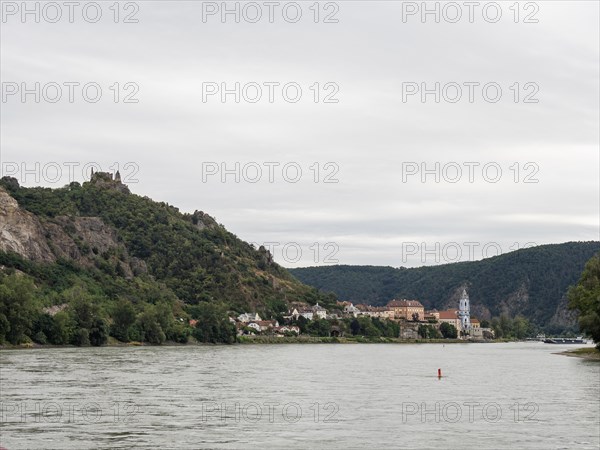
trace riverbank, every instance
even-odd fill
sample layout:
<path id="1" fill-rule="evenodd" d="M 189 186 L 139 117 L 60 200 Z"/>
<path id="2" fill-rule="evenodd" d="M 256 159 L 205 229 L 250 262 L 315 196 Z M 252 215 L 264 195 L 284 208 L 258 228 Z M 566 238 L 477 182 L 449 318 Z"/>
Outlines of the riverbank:
<path id="1" fill-rule="evenodd" d="M 201 343 L 196 341 L 191 338 L 189 342 L 185 344 L 170 342 L 166 342 L 160 345 L 156 345 L 139 342 L 121 342 L 111 337 L 108 343 L 101 347 L 134 347 L 143 346 L 147 347 L 162 346 L 170 346 L 181 347 L 190 346 L 235 345 L 266 345 L 289 344 L 403 344 L 455 344 L 497 342 L 503 341 L 468 341 L 457 339 L 406 339 L 381 337 L 377 338 L 368 338 L 360 336 L 340 337 L 320 337 L 304 335 L 298 336 L 280 337 L 255 335 L 257 336 L 238 336 L 238 342 L 231 344 L 219 344 Z M 33 343 L 26 343 L 18 345 L 0 345 L 0 350 L 55 348 L 77 348 L 73 345 L 55 346 L 57 345 L 44 345 Z"/>
<path id="2" fill-rule="evenodd" d="M 559 354 L 572 357 L 576 357 L 585 359 L 590 360 L 600 361 L 600 351 L 594 347 L 590 348 L 580 348 L 572 350 L 561 352 Z"/>
<path id="3" fill-rule="evenodd" d="M 294 343 L 299 344 L 379 344 L 383 343 L 390 344 L 437 344 L 470 343 L 475 342 L 456 339 L 406 339 L 381 337 L 377 338 L 355 337 L 321 337 L 309 336 L 287 337 L 261 336 L 258 335 L 254 336 L 243 336 L 239 337 L 238 344 L 286 344 Z"/>

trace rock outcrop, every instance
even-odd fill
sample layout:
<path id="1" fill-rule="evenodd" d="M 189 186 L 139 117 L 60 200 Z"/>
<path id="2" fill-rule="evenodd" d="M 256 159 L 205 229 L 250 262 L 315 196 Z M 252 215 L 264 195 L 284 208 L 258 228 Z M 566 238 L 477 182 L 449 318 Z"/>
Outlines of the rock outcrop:
<path id="1" fill-rule="evenodd" d="M 196 210 L 191 216 L 192 223 L 199 229 L 201 230 L 205 228 L 210 228 L 218 226 L 214 218 L 205 212 Z"/>
<path id="2" fill-rule="evenodd" d="M 0 186 L 0 250 L 7 252 L 13 252 L 18 254 L 29 260 L 44 262 L 52 262 L 56 259 L 47 242 L 44 229 L 36 216 L 20 208 L 16 200 L 4 189 Z"/>
<path id="3" fill-rule="evenodd" d="M 118 267 L 126 278 L 148 272 L 144 260 L 130 257 L 124 245 L 119 242 L 116 230 L 105 224 L 100 217 L 69 217 L 63 216 L 41 219 L 20 207 L 15 199 L 4 189 L 0 186 L 0 251 L 17 253 L 27 260 L 44 263 L 54 263 L 58 258 L 72 260 L 85 267 L 92 267 L 100 257 Z"/>

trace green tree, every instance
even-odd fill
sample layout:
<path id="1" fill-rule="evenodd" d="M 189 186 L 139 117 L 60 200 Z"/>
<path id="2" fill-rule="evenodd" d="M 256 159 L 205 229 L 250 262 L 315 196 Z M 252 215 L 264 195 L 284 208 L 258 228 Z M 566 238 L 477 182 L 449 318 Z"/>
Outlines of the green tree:
<path id="1" fill-rule="evenodd" d="M 200 303 L 197 307 L 197 314 L 198 314 L 196 327 L 193 332 L 194 337 L 200 342 L 211 343 L 222 343 L 231 344 L 235 342 L 237 333 L 234 324 L 230 322 L 224 306 L 207 303 Z"/>
<path id="2" fill-rule="evenodd" d="M 597 254 L 587 262 L 577 285 L 570 288 L 568 292 L 569 307 L 579 311 L 579 324 L 582 331 L 589 333 L 596 344 L 596 346 L 600 351 L 600 254 Z"/>
<path id="3" fill-rule="evenodd" d="M 350 328 L 352 335 L 356 335 L 360 334 L 361 330 L 361 326 L 359 321 L 355 318 L 351 321 L 350 326 Z"/>
<path id="4" fill-rule="evenodd" d="M 190 327 L 187 324 L 174 322 L 168 329 L 166 333 L 166 340 L 174 342 L 184 344 L 188 342 L 191 331 Z"/>
<path id="5" fill-rule="evenodd" d="M 326 337 L 330 335 L 331 331 L 331 325 L 329 321 L 324 319 L 315 319 L 310 321 L 307 327 L 309 333 L 315 336 Z"/>
<path id="6" fill-rule="evenodd" d="M 3 275 L 0 279 L 0 334 L 0 342 L 7 340 L 12 344 L 17 345 L 26 341 L 31 334 L 33 323 L 37 316 L 39 310 L 33 296 L 36 288 L 30 278 L 20 275 L 14 274 L 9 276 Z"/>
<path id="7" fill-rule="evenodd" d="M 435 326 L 431 325 L 419 325 L 418 329 L 418 333 L 422 338 L 433 339 L 440 338 L 441 336 L 440 332 L 438 330 Z"/>
<path id="8" fill-rule="evenodd" d="M 443 337 L 443 338 L 450 339 L 456 339 L 458 335 L 458 334 L 457 330 L 455 326 L 449 323 L 445 322 L 443 322 L 440 326 L 440 331 Z"/>
<path id="9" fill-rule="evenodd" d="M 155 309 L 150 306 L 138 317 L 138 325 L 141 331 L 142 340 L 151 344 L 159 345 L 165 342 L 166 336 L 157 318 Z"/>
<path id="10" fill-rule="evenodd" d="M 50 343 L 57 345 L 65 345 L 72 341 L 72 339 L 75 329 L 75 324 L 71 316 L 66 311 L 61 311 L 53 316 L 53 328 L 49 336 L 48 335 Z"/>
<path id="11" fill-rule="evenodd" d="M 4 344 L 6 337 L 8 334 L 10 330 L 10 323 L 4 313 L 0 313 L 0 345 Z"/>
<path id="12" fill-rule="evenodd" d="M 115 306 L 112 311 L 112 318 L 113 322 L 110 331 L 112 336 L 123 342 L 128 342 L 130 339 L 130 330 L 136 320 L 136 313 L 130 301 L 122 298 Z"/>
<path id="13" fill-rule="evenodd" d="M 523 339 L 529 335 L 529 331 L 530 327 L 529 323 L 525 317 L 521 316 L 517 316 L 513 321 L 512 330 L 513 334 L 516 339 Z"/>
<path id="14" fill-rule="evenodd" d="M 499 327 L 500 327 L 502 331 L 502 335 L 506 337 L 513 337 L 513 322 L 507 315 L 503 314 L 502 314 L 499 319 Z"/>
<path id="15" fill-rule="evenodd" d="M 77 329 L 76 329 L 73 335 L 72 341 L 74 345 L 79 346 L 88 346 L 90 345 L 89 334 L 89 330 L 85 328 L 79 328 Z"/>
<path id="16" fill-rule="evenodd" d="M 429 325 L 429 337 L 433 339 L 438 339 L 442 337 L 442 336 L 440 332 L 435 326 L 431 325 Z"/>
<path id="17" fill-rule="evenodd" d="M 98 303 L 99 299 L 92 297 L 86 289 L 78 285 L 69 289 L 63 293 L 63 297 L 69 304 L 69 311 L 75 325 L 75 332 L 73 335 L 73 342 L 75 345 L 82 346 L 92 345 L 97 346 L 105 344 L 108 337 L 108 327 L 106 321 L 103 317 Z"/>
<path id="18" fill-rule="evenodd" d="M 94 318 L 99 315 L 99 308 L 92 300 L 91 296 L 85 289 L 80 286 L 76 286 L 63 293 L 64 298 L 69 305 L 69 310 L 78 328 L 91 329 Z"/>
<path id="19" fill-rule="evenodd" d="M 367 316 L 361 316 L 358 318 L 361 328 L 361 334 L 366 337 L 379 337 L 381 334 L 380 330 L 375 326 L 371 318 Z"/>
<path id="20" fill-rule="evenodd" d="M 390 320 L 382 320 L 379 318 L 372 319 L 372 324 L 378 329 L 381 336 L 388 337 L 399 337 L 399 327 L 398 323 Z"/>
<path id="21" fill-rule="evenodd" d="M 53 317 L 45 313 L 43 313 L 38 315 L 34 321 L 32 333 L 33 335 L 33 339 L 36 343 L 43 344 L 47 344 L 52 334 L 54 327 L 54 322 Z"/>
<path id="22" fill-rule="evenodd" d="M 306 333 L 307 331 L 308 320 L 303 316 L 299 316 L 297 320 L 296 320 L 294 324 L 298 326 L 300 330 L 300 333 Z"/>
<path id="23" fill-rule="evenodd" d="M 99 317 L 93 317 L 92 324 L 89 330 L 89 336 L 90 344 L 94 346 L 100 346 L 106 344 L 108 337 L 108 326 L 106 322 L 103 318 Z"/>
<path id="24" fill-rule="evenodd" d="M 504 337 L 504 333 L 502 327 L 500 326 L 500 322 L 499 318 L 495 317 L 491 319 L 491 327 L 494 333 L 495 338 L 499 339 Z"/>

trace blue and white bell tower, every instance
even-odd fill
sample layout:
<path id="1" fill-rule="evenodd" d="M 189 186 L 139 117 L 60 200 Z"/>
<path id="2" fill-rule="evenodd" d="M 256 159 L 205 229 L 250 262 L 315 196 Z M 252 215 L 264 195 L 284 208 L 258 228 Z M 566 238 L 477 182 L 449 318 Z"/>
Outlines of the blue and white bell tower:
<path id="1" fill-rule="evenodd" d="M 470 317 L 470 311 L 469 296 L 464 288 L 459 303 L 459 308 L 458 315 L 461 322 L 462 330 L 466 332 L 469 332 L 471 328 Z"/>

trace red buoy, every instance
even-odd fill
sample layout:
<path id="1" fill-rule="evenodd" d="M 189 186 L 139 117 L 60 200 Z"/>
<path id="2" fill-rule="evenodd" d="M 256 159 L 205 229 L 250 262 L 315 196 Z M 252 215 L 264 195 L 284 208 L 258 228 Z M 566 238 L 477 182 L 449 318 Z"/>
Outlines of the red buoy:
<path id="1" fill-rule="evenodd" d="M 442 377 L 442 373 L 440 368 L 438 368 L 438 378 L 441 378 Z"/>

